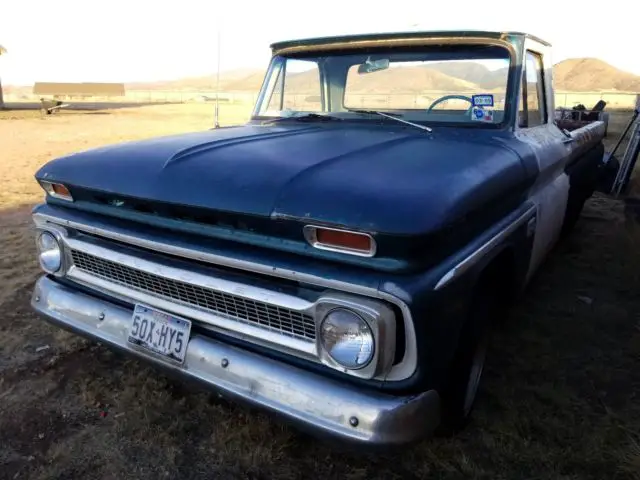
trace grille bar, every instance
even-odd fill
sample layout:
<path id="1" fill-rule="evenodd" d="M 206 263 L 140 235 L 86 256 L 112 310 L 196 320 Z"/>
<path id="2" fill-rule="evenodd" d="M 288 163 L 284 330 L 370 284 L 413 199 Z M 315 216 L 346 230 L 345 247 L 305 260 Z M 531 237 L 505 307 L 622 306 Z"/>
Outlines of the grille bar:
<path id="1" fill-rule="evenodd" d="M 315 342 L 316 336 L 315 322 L 312 316 L 293 310 L 227 293 L 181 281 L 163 277 L 95 256 L 79 250 L 71 250 L 71 256 L 75 267 L 96 277 L 142 292 L 190 306 L 206 310 L 225 317 L 292 337 Z"/>

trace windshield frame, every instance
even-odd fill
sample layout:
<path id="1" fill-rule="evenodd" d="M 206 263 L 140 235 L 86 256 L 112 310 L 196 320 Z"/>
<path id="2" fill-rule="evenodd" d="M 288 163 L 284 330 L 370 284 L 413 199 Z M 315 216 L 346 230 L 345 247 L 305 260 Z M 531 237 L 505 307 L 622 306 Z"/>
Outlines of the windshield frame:
<path id="1" fill-rule="evenodd" d="M 435 119 L 419 119 L 411 118 L 413 122 L 423 125 L 454 126 L 469 128 L 494 129 L 503 129 L 514 124 L 514 109 L 517 114 L 517 102 L 514 101 L 519 83 L 517 79 L 518 61 L 515 45 L 508 40 L 487 38 L 475 39 L 465 39 L 445 42 L 447 48 L 464 50 L 465 48 L 482 46 L 503 48 L 506 52 L 507 66 L 504 108 L 502 117 L 499 122 L 439 121 Z M 329 48 L 315 48 L 311 46 L 304 48 L 274 50 L 257 97 L 250 119 L 257 122 L 275 118 L 281 118 L 286 121 L 286 116 L 262 115 L 263 106 L 268 100 L 267 96 L 273 93 L 274 83 L 278 81 L 278 72 L 280 65 L 288 59 L 308 59 L 312 57 L 339 55 L 343 56 L 352 54 L 359 55 L 372 53 L 379 54 L 402 51 L 399 45 L 387 45 L 383 43 L 376 46 L 365 48 L 349 46 Z M 438 46 L 443 45 L 442 41 L 435 43 L 428 41 L 423 41 L 418 45 L 411 43 L 405 46 L 407 52 L 413 51 L 430 50 L 438 52 Z M 374 121 L 380 122 L 380 118 L 353 115 L 353 117 L 342 117 L 346 122 L 367 123 Z M 321 100 L 324 107 L 327 86 L 321 74 Z M 325 108 L 326 112 L 314 110 L 315 113 L 328 115 L 339 113 Z M 398 109 L 378 109 L 384 113 L 392 113 Z M 342 105 L 346 112 L 348 108 L 344 103 L 344 89 L 343 91 Z M 296 115 L 292 115 L 291 119 L 295 121 Z M 473 57 L 467 60 L 473 61 Z"/>

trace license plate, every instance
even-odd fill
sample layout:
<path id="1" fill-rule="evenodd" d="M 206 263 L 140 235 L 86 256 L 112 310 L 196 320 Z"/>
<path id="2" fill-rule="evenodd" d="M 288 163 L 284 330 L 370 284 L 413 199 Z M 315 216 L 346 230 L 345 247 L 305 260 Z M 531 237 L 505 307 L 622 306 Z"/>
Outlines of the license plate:
<path id="1" fill-rule="evenodd" d="M 128 340 L 131 343 L 153 352 L 163 357 L 183 364 L 190 334 L 191 321 L 141 305 L 135 305 Z"/>

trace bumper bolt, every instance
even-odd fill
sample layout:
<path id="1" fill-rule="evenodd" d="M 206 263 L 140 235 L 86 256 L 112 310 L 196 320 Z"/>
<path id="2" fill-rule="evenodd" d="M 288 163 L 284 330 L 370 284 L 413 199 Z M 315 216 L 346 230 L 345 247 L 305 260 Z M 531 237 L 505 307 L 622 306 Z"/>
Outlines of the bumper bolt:
<path id="1" fill-rule="evenodd" d="M 353 427 L 357 427 L 359 423 L 359 421 L 357 417 L 353 416 L 349 418 L 349 424 Z"/>
<path id="2" fill-rule="evenodd" d="M 223 368 L 227 368 L 229 364 L 229 362 L 227 358 L 223 358 L 221 362 L 222 369 Z"/>
<path id="3" fill-rule="evenodd" d="M 105 314 L 104 313 L 100 313 L 98 317 L 100 321 L 104 320 L 105 316 Z"/>

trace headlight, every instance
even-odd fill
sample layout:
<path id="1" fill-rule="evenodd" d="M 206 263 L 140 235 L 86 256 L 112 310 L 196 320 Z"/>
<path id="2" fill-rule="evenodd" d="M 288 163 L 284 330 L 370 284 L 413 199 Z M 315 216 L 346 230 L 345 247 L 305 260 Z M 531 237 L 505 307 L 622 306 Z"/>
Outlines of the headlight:
<path id="1" fill-rule="evenodd" d="M 60 270 L 62 263 L 62 253 L 60 245 L 54 235 L 48 232 L 41 232 L 37 239 L 37 245 L 39 253 L 39 261 L 43 270 L 49 273 L 54 273 Z"/>
<path id="2" fill-rule="evenodd" d="M 356 313 L 343 308 L 336 308 L 328 313 L 321 324 L 321 340 L 322 346 L 330 357 L 341 366 L 350 369 L 360 369 L 370 363 L 374 355 L 374 336 L 367 322 Z"/>

